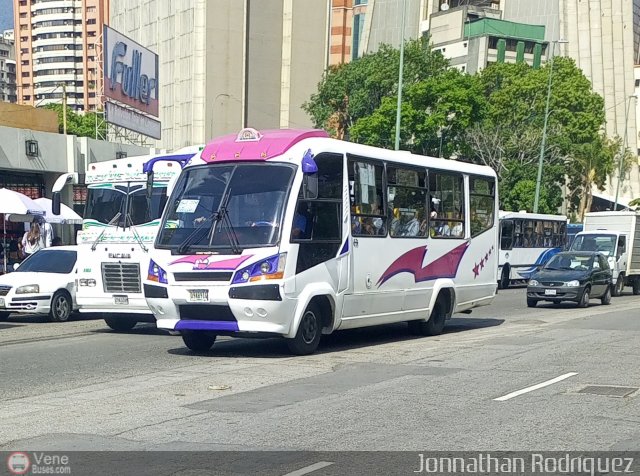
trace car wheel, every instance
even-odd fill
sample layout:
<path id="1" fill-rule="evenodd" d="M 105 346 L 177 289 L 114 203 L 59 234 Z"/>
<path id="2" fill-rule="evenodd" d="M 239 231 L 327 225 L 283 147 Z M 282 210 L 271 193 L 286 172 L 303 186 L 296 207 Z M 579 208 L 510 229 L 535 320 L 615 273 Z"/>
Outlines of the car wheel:
<path id="1" fill-rule="evenodd" d="M 205 352 L 211 349 L 216 339 L 217 335 L 203 332 L 182 332 L 182 338 L 184 343 L 187 348 L 194 352 Z"/>
<path id="2" fill-rule="evenodd" d="M 320 341 L 322 332 L 322 317 L 320 308 L 312 301 L 304 312 L 295 337 L 291 339 L 287 339 L 287 344 L 290 352 L 296 355 L 309 355 L 316 351 Z"/>
<path id="3" fill-rule="evenodd" d="M 8 312 L 0 312 L 0 321 L 6 321 L 10 315 L 10 313 Z"/>
<path id="4" fill-rule="evenodd" d="M 579 303 L 578 306 L 582 308 L 585 308 L 589 306 L 590 294 L 590 289 L 588 286 L 583 293 L 583 294 Z"/>
<path id="5" fill-rule="evenodd" d="M 49 316 L 52 321 L 57 322 L 64 322 L 68 320 L 71 314 L 72 310 L 72 303 L 71 296 L 67 292 L 63 291 L 57 291 L 52 298 Z"/>
<path id="6" fill-rule="evenodd" d="M 499 289 L 506 289 L 509 287 L 510 281 L 510 270 L 508 266 L 504 266 L 502 270 L 501 277 L 498 283 L 499 285 Z"/>
<path id="7" fill-rule="evenodd" d="M 611 301 L 612 294 L 611 290 L 611 286 L 607 286 L 606 292 L 605 293 L 602 297 L 601 299 L 601 303 L 604 305 L 609 305 Z"/>
<path id="8" fill-rule="evenodd" d="M 613 289 L 612 295 L 617 297 L 621 295 L 623 291 L 624 287 L 624 274 L 619 274 L 618 278 L 615 285 Z"/>
<path id="9" fill-rule="evenodd" d="M 112 329 L 116 331 L 121 331 L 119 332 L 127 331 L 133 329 L 138 322 L 134 319 L 123 317 L 109 317 L 105 319 L 105 323 Z"/>
<path id="10" fill-rule="evenodd" d="M 536 307 L 538 300 L 530 298 L 527 298 L 527 306 L 531 308 Z"/>

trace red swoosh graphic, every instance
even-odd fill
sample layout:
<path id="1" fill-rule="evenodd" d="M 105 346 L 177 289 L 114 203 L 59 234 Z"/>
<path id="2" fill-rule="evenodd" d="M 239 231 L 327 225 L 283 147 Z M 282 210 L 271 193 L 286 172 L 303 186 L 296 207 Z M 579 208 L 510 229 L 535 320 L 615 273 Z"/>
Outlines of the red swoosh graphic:
<path id="1" fill-rule="evenodd" d="M 378 281 L 377 286 L 379 287 L 392 277 L 400 273 L 406 272 L 414 275 L 414 283 L 441 278 L 454 278 L 464 254 L 468 248 L 469 243 L 463 243 L 449 252 L 430 263 L 426 266 L 422 267 L 428 247 L 420 247 L 413 249 L 402 255 L 392 263 L 382 275 Z"/>

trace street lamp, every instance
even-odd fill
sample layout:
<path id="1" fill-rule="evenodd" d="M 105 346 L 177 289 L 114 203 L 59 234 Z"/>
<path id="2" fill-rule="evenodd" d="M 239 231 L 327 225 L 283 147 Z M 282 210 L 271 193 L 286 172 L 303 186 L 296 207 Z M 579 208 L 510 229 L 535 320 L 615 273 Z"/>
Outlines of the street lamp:
<path id="1" fill-rule="evenodd" d="M 542 139 L 537 174 L 533 212 L 538 213 L 538 208 L 542 174 L 543 163 L 545 151 L 548 119 L 551 94 L 552 80 L 554 61 L 555 47 L 556 43 L 565 44 L 569 42 L 566 40 L 561 39 L 552 41 L 552 48 L 550 60 L 550 67 L 548 83 L 546 103 Z"/>
<path id="2" fill-rule="evenodd" d="M 615 199 L 614 206 L 614 210 L 617 210 L 618 206 L 618 201 L 620 186 L 622 180 L 623 166 L 624 162 L 624 158 L 626 154 L 628 138 L 628 118 L 631 101 L 632 98 L 635 99 L 639 98 L 635 95 L 630 95 L 626 105 L 624 126 L 625 126 L 624 136 L 622 150 L 620 154 L 619 166 L 618 173 L 618 179 L 616 189 Z"/>
<path id="3" fill-rule="evenodd" d="M 406 5 L 406 0 L 403 0 L 402 10 L 401 33 L 399 71 L 397 106 L 396 119 L 395 138 L 395 150 L 399 150 L 400 138 L 401 108 L 402 97 L 403 77 L 404 55 L 404 33 L 405 27 Z"/>

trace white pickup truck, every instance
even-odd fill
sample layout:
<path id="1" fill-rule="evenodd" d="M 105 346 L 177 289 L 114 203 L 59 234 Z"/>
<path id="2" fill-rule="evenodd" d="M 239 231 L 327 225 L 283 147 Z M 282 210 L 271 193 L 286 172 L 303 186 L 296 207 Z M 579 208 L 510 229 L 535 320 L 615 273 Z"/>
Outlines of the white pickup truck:
<path id="1" fill-rule="evenodd" d="M 612 294 L 617 297 L 622 293 L 624 286 L 632 286 L 634 295 L 640 294 L 640 222 L 638 218 L 640 214 L 633 211 L 609 211 L 605 212 L 593 212 L 585 214 L 584 227 L 583 231 L 578 233 L 572 243 L 570 249 L 574 251 L 598 251 L 606 256 L 613 273 L 614 288 Z"/>

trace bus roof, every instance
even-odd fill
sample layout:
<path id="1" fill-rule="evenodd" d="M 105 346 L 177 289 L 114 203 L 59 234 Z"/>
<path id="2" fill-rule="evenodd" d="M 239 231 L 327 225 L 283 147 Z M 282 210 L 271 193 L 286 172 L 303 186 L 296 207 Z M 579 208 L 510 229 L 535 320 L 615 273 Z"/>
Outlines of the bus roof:
<path id="1" fill-rule="evenodd" d="M 499 219 L 524 219 L 541 220 L 558 221 L 562 221 L 567 222 L 568 220 L 565 215 L 543 214 L 538 213 L 518 212 L 502 211 L 502 209 L 499 213 Z"/>
<path id="2" fill-rule="evenodd" d="M 238 133 L 219 137 L 208 143 L 202 152 L 201 159 L 206 163 L 215 162 L 268 160 L 277 158 L 301 163 L 304 153 L 304 149 L 310 148 L 313 153 L 317 150 L 324 152 L 347 153 L 367 159 L 376 159 L 408 165 L 437 168 L 481 175 L 496 177 L 495 172 L 489 167 L 447 159 L 412 154 L 408 151 L 397 151 L 374 147 L 330 138 L 326 132 L 321 130 L 303 130 L 287 129 L 258 131 L 247 127 Z M 295 159 L 283 157 L 287 152 L 297 146 L 303 149 L 302 153 L 296 155 Z"/>
<path id="3" fill-rule="evenodd" d="M 89 165 L 86 173 L 85 184 L 136 182 L 146 182 L 147 178 L 143 170 L 143 165 L 151 159 L 158 157 L 175 157 L 176 161 L 166 161 L 158 162 L 154 167 L 154 180 L 161 182 L 169 181 L 172 177 L 180 173 L 181 167 L 178 161 L 181 158 L 186 158 L 197 155 L 203 146 L 190 146 L 174 152 L 136 156 L 94 163 Z"/>

